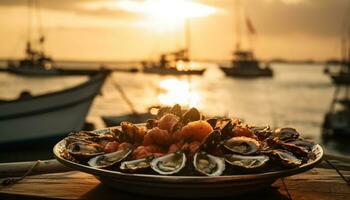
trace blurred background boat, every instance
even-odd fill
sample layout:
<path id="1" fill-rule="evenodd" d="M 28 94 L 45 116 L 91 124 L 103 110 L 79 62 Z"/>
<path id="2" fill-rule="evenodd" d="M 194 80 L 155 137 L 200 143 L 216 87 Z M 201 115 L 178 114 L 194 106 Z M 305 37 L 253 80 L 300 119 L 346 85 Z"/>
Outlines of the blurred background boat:
<path id="1" fill-rule="evenodd" d="M 143 62 L 142 64 L 143 68 L 143 72 L 149 74 L 171 75 L 202 75 L 205 71 L 205 69 L 193 69 L 189 66 L 190 64 L 190 60 L 188 54 L 188 49 L 183 49 L 181 50 L 160 55 L 160 58 L 158 62 Z"/>
<path id="2" fill-rule="evenodd" d="M 142 62 L 143 72 L 148 74 L 171 75 L 202 75 L 205 71 L 207 69 L 201 66 L 199 69 L 194 68 L 190 56 L 191 35 L 190 30 L 190 22 L 188 18 L 184 20 L 185 29 L 186 47 L 182 49 L 172 52 L 166 53 L 161 54 L 158 62 L 148 62 L 146 61 Z"/>
<path id="3" fill-rule="evenodd" d="M 345 136 L 350 137 L 350 24 L 349 27 L 349 33 L 343 38 L 341 42 L 342 46 L 341 51 L 341 56 L 342 60 L 337 67 L 340 68 L 336 73 L 327 68 L 325 70 L 332 80 L 336 87 L 333 98 L 330 108 L 329 112 L 325 116 L 323 126 L 323 137 L 336 136 Z"/>
<path id="4" fill-rule="evenodd" d="M 0 144 L 8 144 L 20 142 L 39 142 L 47 139 L 58 138 L 72 131 L 78 131 L 82 129 L 85 121 L 85 118 L 96 95 L 98 95 L 103 84 L 110 71 L 102 71 L 90 77 L 88 81 L 82 83 L 76 86 L 59 91 L 33 96 L 28 92 L 22 92 L 20 98 L 13 100 L 2 100 L 0 103 L 0 129 L 1 131 Z"/>
<path id="5" fill-rule="evenodd" d="M 235 29 L 236 35 L 235 33 L 236 39 L 235 50 L 233 53 L 233 58 L 230 67 L 224 66 L 219 66 L 227 76 L 245 78 L 268 77 L 273 77 L 273 71 L 267 63 L 264 68 L 262 67 L 260 61 L 254 57 L 253 42 L 253 38 L 257 33 L 255 28 L 252 22 L 248 16 L 245 16 L 245 22 L 247 33 L 246 37 L 248 37 L 250 42 L 250 49 L 244 50 L 242 48 L 242 34 L 241 21 L 242 21 L 240 1 L 235 1 L 236 5 L 235 6 L 235 23 L 236 27 Z"/>

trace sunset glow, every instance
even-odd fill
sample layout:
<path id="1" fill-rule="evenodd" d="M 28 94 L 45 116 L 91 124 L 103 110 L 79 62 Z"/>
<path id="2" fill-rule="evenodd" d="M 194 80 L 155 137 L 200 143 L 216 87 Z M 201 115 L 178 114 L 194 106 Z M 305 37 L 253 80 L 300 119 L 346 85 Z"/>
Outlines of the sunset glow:
<path id="1" fill-rule="evenodd" d="M 181 80 L 173 78 L 168 78 L 170 79 L 165 79 L 161 81 L 160 80 L 159 87 L 165 92 L 158 95 L 158 98 L 161 104 L 166 105 L 171 105 L 178 104 L 187 106 L 192 107 L 198 107 L 198 105 L 200 101 L 200 97 L 199 93 L 191 88 L 191 84 L 186 80 Z"/>
<path id="2" fill-rule="evenodd" d="M 116 6 L 127 11 L 134 12 L 142 13 L 147 15 L 151 17 L 172 20 L 190 18 L 207 16 L 217 11 L 212 7 L 191 1 L 187 0 L 175 0 L 170 1 L 158 0 L 147 0 L 143 2 L 132 1 L 128 0 L 124 0 L 116 2 Z"/>

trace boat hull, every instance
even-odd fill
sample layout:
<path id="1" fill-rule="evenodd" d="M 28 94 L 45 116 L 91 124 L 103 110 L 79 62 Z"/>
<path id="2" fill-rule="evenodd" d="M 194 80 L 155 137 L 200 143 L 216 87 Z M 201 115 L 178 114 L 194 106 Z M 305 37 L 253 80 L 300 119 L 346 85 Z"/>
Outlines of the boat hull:
<path id="1" fill-rule="evenodd" d="M 65 75 L 63 76 L 72 75 L 91 75 L 95 74 L 100 70 L 92 69 L 70 69 L 54 68 L 48 69 L 33 67 L 25 67 L 9 66 L 6 71 L 17 75 L 26 76 L 60 76 Z"/>
<path id="2" fill-rule="evenodd" d="M 266 77 L 273 77 L 273 72 L 271 69 L 267 68 L 260 68 L 257 70 L 247 70 L 236 68 L 219 67 L 221 68 L 221 69 L 225 74 L 225 75 L 233 77 L 249 78 Z"/>
<path id="3" fill-rule="evenodd" d="M 332 112 L 327 113 L 324 120 L 323 125 L 323 135 L 326 136 L 350 136 L 350 113 L 349 109 L 344 111 Z"/>
<path id="4" fill-rule="evenodd" d="M 168 75 L 201 75 L 205 72 L 204 68 L 203 70 L 196 70 L 180 71 L 174 68 L 160 68 L 156 67 L 158 68 L 144 68 L 143 71 L 144 73 L 151 74 Z"/>
<path id="5" fill-rule="evenodd" d="M 331 75 L 332 80 L 334 84 L 341 85 L 350 85 L 350 74 L 339 74 L 337 75 Z"/>
<path id="6" fill-rule="evenodd" d="M 107 74 L 103 72 L 96 75 L 84 83 L 75 87 L 60 91 L 39 96 L 32 97 L 5 102 L 0 102 L 0 135 L 1 133 L 0 143 L 9 143 L 56 137 L 67 134 L 72 131 L 79 131 L 83 126 L 90 107 L 95 96 L 98 95 Z"/>

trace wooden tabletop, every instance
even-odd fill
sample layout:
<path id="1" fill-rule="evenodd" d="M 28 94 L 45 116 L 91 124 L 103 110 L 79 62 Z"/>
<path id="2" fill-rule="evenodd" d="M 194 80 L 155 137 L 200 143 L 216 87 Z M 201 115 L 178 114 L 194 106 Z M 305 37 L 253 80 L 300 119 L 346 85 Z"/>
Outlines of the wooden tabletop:
<path id="1" fill-rule="evenodd" d="M 147 199 L 151 199 L 151 197 L 136 195 L 109 188 L 101 184 L 94 176 L 80 172 L 72 171 L 71 172 L 57 173 L 29 176 L 14 185 L 4 186 L 0 186 L 0 199 L 8 198 L 9 199 L 97 199 Z M 244 199 L 251 200 L 262 199 L 282 199 L 305 200 L 324 200 L 328 199 L 339 200 L 350 200 L 350 186 L 341 177 L 334 168 L 330 167 L 326 163 L 322 163 L 319 168 L 315 168 L 307 172 L 300 174 L 288 177 L 283 180 L 279 179 L 273 185 L 258 193 L 246 194 L 234 199 Z M 346 180 L 350 178 L 350 171 L 348 167 L 343 168 L 339 167 Z M 325 166 L 327 168 L 321 168 Z"/>

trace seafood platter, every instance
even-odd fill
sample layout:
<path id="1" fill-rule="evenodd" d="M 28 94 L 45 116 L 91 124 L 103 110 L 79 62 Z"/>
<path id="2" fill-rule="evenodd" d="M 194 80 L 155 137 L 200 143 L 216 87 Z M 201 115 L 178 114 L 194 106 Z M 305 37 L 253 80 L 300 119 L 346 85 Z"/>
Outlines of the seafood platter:
<path id="1" fill-rule="evenodd" d="M 56 158 L 63 164 L 74 169 L 94 175 L 103 183 L 117 189 L 126 191 L 154 196 L 175 197 L 213 197 L 233 195 L 261 189 L 267 187 L 280 178 L 303 172 L 315 167 L 322 160 L 323 152 L 321 146 L 309 140 L 305 139 L 294 129 L 289 127 L 273 129 L 269 126 L 256 126 L 245 123 L 239 119 L 219 118 L 212 118 L 206 119 L 195 107 L 185 111 L 178 105 L 160 109 L 156 119 L 150 119 L 142 124 L 135 124 L 125 121 L 118 126 L 92 131 L 83 131 L 71 133 L 65 138 L 55 145 L 53 150 Z"/>

